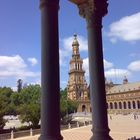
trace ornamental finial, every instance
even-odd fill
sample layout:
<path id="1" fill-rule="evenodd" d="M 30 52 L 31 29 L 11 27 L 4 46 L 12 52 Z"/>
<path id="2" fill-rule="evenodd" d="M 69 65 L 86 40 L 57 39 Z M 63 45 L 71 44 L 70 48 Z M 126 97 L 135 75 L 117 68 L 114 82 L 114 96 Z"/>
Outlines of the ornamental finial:
<path id="1" fill-rule="evenodd" d="M 77 34 L 75 32 L 73 36 L 74 36 L 74 39 L 77 39 Z"/>
<path id="2" fill-rule="evenodd" d="M 73 34 L 74 38 L 72 45 L 73 46 L 79 46 L 79 43 L 77 39 L 77 34 L 75 32 L 74 35 Z"/>

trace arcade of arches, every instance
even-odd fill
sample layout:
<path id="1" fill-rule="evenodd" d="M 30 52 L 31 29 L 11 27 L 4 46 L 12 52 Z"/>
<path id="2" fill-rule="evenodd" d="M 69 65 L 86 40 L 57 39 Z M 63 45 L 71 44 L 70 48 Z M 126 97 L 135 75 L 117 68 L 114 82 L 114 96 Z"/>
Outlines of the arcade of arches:
<path id="1" fill-rule="evenodd" d="M 127 82 L 123 82 L 123 84 L 121 85 L 113 85 L 115 86 L 111 85 L 110 87 L 107 91 L 106 97 L 107 99 L 107 104 L 108 112 L 111 113 L 117 113 L 115 114 L 119 113 L 123 114 L 134 113 L 139 113 L 140 111 L 140 82 L 132 83 L 128 83 L 128 80 Z"/>
<path id="2" fill-rule="evenodd" d="M 117 85 L 112 83 L 114 82 L 105 81 L 106 90 L 106 94 L 107 102 L 108 113 L 113 113 L 117 114 L 120 113 L 122 114 L 135 113 L 133 112 L 138 113 L 140 112 L 140 82 L 132 83 L 128 83 L 128 81 L 126 77 L 125 77 L 123 81 L 123 84 L 119 84 Z M 83 61 L 80 57 L 79 48 L 79 43 L 77 39 L 77 35 L 74 35 L 74 39 L 72 45 L 73 50 L 72 53 L 72 57 L 70 61 L 69 80 L 68 79 L 67 92 L 67 97 L 72 100 L 76 100 L 80 103 L 79 104 L 77 111 L 80 112 L 91 112 L 91 107 L 89 97 L 89 90 L 84 76 L 85 72 L 82 67 L 83 63 Z"/>

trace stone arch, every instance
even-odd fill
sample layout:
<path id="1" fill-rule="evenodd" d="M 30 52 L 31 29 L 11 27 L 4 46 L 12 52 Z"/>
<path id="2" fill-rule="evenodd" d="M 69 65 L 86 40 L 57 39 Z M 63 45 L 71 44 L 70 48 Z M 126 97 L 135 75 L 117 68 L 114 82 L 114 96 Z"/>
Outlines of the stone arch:
<path id="1" fill-rule="evenodd" d="M 110 102 L 110 109 L 113 109 L 113 104 L 114 103 Z"/>
<path id="2" fill-rule="evenodd" d="M 140 101 L 138 99 L 137 102 L 137 108 L 140 109 Z"/>
<path id="3" fill-rule="evenodd" d="M 77 64 L 75 64 L 75 68 L 77 71 Z"/>
<path id="4" fill-rule="evenodd" d="M 128 109 L 131 109 L 131 103 L 132 102 L 128 101 Z"/>
<path id="5" fill-rule="evenodd" d="M 126 109 L 127 107 L 126 106 L 126 102 L 124 100 L 123 104 L 123 108 Z"/>
<path id="6" fill-rule="evenodd" d="M 90 106 L 90 112 L 92 112 L 92 108 Z"/>
<path id="7" fill-rule="evenodd" d="M 118 109 L 117 102 L 114 103 L 114 108 L 117 109 Z"/>
<path id="8" fill-rule="evenodd" d="M 132 105 L 133 109 L 136 109 L 136 106 L 135 101 L 132 101 Z"/>
<path id="9" fill-rule="evenodd" d="M 119 109 L 122 109 L 122 104 L 123 103 L 119 102 Z"/>
<path id="10" fill-rule="evenodd" d="M 78 66 L 78 71 L 80 68 L 79 63 L 77 64 Z"/>
<path id="11" fill-rule="evenodd" d="M 82 105 L 82 112 L 85 112 L 86 110 L 86 105 Z"/>
<path id="12" fill-rule="evenodd" d="M 109 109 L 109 106 L 107 102 L 106 104 L 106 108 Z"/>

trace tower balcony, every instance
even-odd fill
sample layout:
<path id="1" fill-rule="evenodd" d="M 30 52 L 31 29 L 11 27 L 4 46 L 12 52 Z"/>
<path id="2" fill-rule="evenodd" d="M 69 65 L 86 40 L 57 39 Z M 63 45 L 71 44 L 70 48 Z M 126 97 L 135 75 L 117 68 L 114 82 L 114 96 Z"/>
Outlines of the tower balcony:
<path id="1" fill-rule="evenodd" d="M 86 72 L 82 69 L 83 70 L 77 70 L 73 69 L 69 71 L 69 74 L 74 73 L 84 73 Z"/>

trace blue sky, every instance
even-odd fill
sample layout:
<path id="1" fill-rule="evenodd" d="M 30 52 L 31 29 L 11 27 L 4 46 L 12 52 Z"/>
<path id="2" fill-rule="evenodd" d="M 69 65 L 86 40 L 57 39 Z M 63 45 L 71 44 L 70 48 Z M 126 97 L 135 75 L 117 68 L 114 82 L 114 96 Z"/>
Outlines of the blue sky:
<path id="1" fill-rule="evenodd" d="M 40 83 L 40 52 L 41 54 L 40 45 L 40 19 L 39 0 L 0 0 L 0 86 L 9 86 L 15 88 L 17 79 L 22 78 L 24 83 Z M 108 13 L 103 19 L 103 44 L 104 60 L 105 74 L 108 80 L 111 80 L 115 83 L 122 83 L 123 77 L 127 75 L 129 82 L 135 82 L 140 81 L 140 14 L 140 0 L 115 0 L 109 1 Z M 68 76 L 69 65 L 69 61 L 71 57 L 73 34 L 76 33 L 78 34 L 78 38 L 80 45 L 80 52 L 84 62 L 84 68 L 86 72 L 87 83 L 88 81 L 88 69 L 87 46 L 87 38 L 86 23 L 84 19 L 79 16 L 77 7 L 71 3 L 66 0 L 61 0 L 60 3 L 59 17 L 60 59 L 60 69 L 61 83 L 60 87 L 64 88 L 67 84 Z"/>

